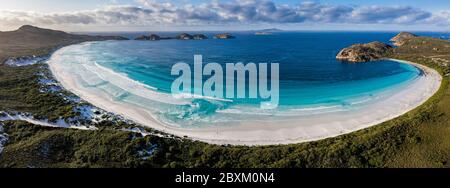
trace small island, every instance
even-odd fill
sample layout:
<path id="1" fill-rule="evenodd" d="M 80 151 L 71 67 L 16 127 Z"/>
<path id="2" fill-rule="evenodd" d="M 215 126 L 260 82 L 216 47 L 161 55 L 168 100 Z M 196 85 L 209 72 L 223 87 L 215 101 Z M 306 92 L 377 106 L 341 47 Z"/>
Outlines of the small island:
<path id="1" fill-rule="evenodd" d="M 191 35 L 186 33 L 183 33 L 175 37 L 176 39 L 181 40 L 192 40 L 195 38 Z"/>
<path id="2" fill-rule="evenodd" d="M 144 35 L 141 36 L 135 39 L 136 40 L 145 40 L 156 41 L 161 40 L 161 37 L 155 34 L 152 34 L 148 36 Z"/>
<path id="3" fill-rule="evenodd" d="M 208 37 L 206 35 L 202 34 L 195 34 L 193 35 L 185 33 L 183 33 L 173 37 L 162 37 L 158 35 L 154 34 L 147 35 L 143 35 L 136 38 L 134 39 L 136 40 L 147 41 L 151 41 L 168 40 L 172 39 L 185 40 L 201 40 L 208 39 Z"/>
<path id="4" fill-rule="evenodd" d="M 273 35 L 275 33 L 279 32 L 283 32 L 283 30 L 275 28 L 270 28 L 272 29 L 266 29 L 255 31 L 255 35 Z"/>
<path id="5" fill-rule="evenodd" d="M 234 39 L 235 37 L 228 33 L 224 33 L 226 34 L 218 34 L 213 37 L 216 39 Z"/>
<path id="6" fill-rule="evenodd" d="M 256 32 L 255 35 L 273 35 L 273 33 L 267 32 Z"/>
<path id="7" fill-rule="evenodd" d="M 209 38 L 205 35 L 203 34 L 194 34 L 193 37 L 194 40 L 204 40 Z"/>

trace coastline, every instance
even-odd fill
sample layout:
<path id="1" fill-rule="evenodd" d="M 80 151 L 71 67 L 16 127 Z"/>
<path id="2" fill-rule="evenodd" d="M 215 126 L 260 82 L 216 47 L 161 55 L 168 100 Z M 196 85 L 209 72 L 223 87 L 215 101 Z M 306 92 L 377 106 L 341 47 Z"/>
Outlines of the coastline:
<path id="1" fill-rule="evenodd" d="M 93 105 L 110 112 L 121 115 L 143 125 L 163 132 L 181 137 L 187 137 L 191 139 L 213 144 L 248 145 L 246 146 L 289 144 L 300 143 L 320 140 L 346 134 L 374 126 L 398 117 L 420 106 L 435 94 L 439 90 L 442 79 L 441 75 L 435 70 L 416 63 L 401 60 L 389 59 L 401 63 L 406 63 L 414 66 L 423 71 L 425 75 L 420 77 L 415 83 L 385 100 L 378 103 L 372 106 L 374 110 L 370 110 L 366 109 L 354 114 L 345 114 L 323 117 L 313 117 L 302 119 L 297 119 L 296 122 L 282 122 L 274 123 L 256 122 L 242 123 L 238 126 L 228 127 L 197 129 L 185 129 L 168 126 L 156 120 L 149 111 L 139 107 L 110 99 L 107 94 L 97 91 L 87 91 L 80 87 L 73 78 L 64 75 L 57 63 L 53 63 L 49 62 L 49 67 L 54 76 L 64 88 L 72 92 Z"/>

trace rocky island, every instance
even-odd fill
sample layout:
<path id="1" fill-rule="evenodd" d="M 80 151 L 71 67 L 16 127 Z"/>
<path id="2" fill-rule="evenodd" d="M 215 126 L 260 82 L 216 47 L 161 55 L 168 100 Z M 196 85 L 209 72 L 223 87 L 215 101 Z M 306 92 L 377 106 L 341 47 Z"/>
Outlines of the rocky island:
<path id="1" fill-rule="evenodd" d="M 255 35 L 273 35 L 273 33 L 267 32 L 256 32 Z"/>
<path id="2" fill-rule="evenodd" d="M 207 39 L 209 38 L 205 35 L 203 34 L 196 34 L 192 35 L 185 33 L 183 33 L 175 37 L 175 39 L 182 40 L 202 40 Z"/>
<path id="3" fill-rule="evenodd" d="M 161 37 L 155 34 L 152 34 L 148 36 L 144 35 L 141 36 L 135 39 L 136 40 L 144 40 L 157 41 L 162 39 Z"/>
<path id="4" fill-rule="evenodd" d="M 181 40 L 192 40 L 195 38 L 191 35 L 186 33 L 183 33 L 175 37 L 176 39 Z"/>
<path id="5" fill-rule="evenodd" d="M 387 44 L 380 42 L 370 42 L 372 43 L 362 44 L 356 44 L 344 49 L 340 51 L 336 57 L 339 60 L 351 62 L 362 62 L 375 61 L 384 58 L 388 53 L 392 52 L 393 47 Z"/>
<path id="6" fill-rule="evenodd" d="M 135 40 L 149 41 L 168 40 L 172 39 L 185 40 L 201 40 L 208 39 L 208 37 L 206 35 L 202 34 L 197 34 L 191 35 L 186 33 L 182 33 L 174 37 L 162 37 L 158 35 L 154 34 L 148 35 L 143 35 L 139 37 L 138 36 Z"/>
<path id="7" fill-rule="evenodd" d="M 202 34 L 195 34 L 194 36 L 193 34 L 193 39 L 196 40 L 201 40 L 208 39 L 208 37 L 206 35 Z"/>
<path id="8" fill-rule="evenodd" d="M 224 33 L 226 34 L 218 34 L 213 37 L 216 39 L 234 39 L 235 37 L 228 33 Z"/>
<path id="9" fill-rule="evenodd" d="M 283 32 L 283 30 L 275 28 L 270 28 L 272 29 L 266 29 L 255 31 L 255 33 L 253 34 L 258 35 L 273 35 L 274 33 Z"/>

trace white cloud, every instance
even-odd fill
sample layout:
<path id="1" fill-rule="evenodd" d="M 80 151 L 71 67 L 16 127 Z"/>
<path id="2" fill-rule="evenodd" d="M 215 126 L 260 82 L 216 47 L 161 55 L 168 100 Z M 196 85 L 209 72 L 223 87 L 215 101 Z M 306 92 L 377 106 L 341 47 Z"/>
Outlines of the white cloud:
<path id="1" fill-rule="evenodd" d="M 21 11 L 0 11 L 0 21 L 3 25 L 12 26 L 16 26 L 26 24 L 31 24 L 41 26 L 64 25 L 97 25 L 120 26 L 143 26 L 166 25 L 182 25 L 186 26 L 193 25 L 228 24 L 245 24 L 250 23 L 254 24 L 315 23 L 363 24 L 432 24 L 436 23 L 443 24 L 448 24 L 450 19 L 450 12 L 443 12 L 435 14 L 416 8 L 405 6 L 358 6 L 336 5 L 325 4 L 309 2 L 304 2 L 297 5 L 289 5 L 277 4 L 271 1 L 261 0 L 253 0 L 235 1 L 224 3 L 218 1 L 197 5 L 183 5 L 177 6 L 170 3 L 159 3 L 153 0 L 137 0 L 143 7 L 127 6 L 110 6 L 100 9 L 74 12 L 56 13 L 44 13 Z"/>
<path id="2" fill-rule="evenodd" d="M 418 9 L 410 7 L 400 6 L 390 7 L 372 6 L 367 7 L 361 7 L 352 12 L 351 20 L 357 23 L 380 23 L 385 24 L 383 23 L 390 24 L 410 24 L 420 22 L 425 20 L 431 17 L 432 15 L 431 13 Z"/>

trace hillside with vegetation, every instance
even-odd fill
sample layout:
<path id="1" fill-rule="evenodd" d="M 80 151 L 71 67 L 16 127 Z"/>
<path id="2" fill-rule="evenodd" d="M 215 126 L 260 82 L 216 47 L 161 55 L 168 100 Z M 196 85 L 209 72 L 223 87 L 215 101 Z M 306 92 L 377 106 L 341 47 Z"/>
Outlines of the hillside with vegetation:
<path id="1" fill-rule="evenodd" d="M 127 40 L 126 38 L 117 36 L 98 36 L 78 35 L 66 33 L 66 32 L 40 28 L 32 26 L 26 25 L 14 31 L 0 32 L 0 61 L 4 61 L 8 58 L 16 57 L 33 56 L 39 56 L 46 55 L 57 48 L 63 46 L 89 41 L 114 40 Z"/>
<path id="2" fill-rule="evenodd" d="M 124 128 L 136 126 L 131 122 L 115 120 L 107 117 L 100 121 L 84 122 L 98 128 L 94 130 L 81 130 L 38 126 L 22 121 L 0 121 L 3 133 L 7 135 L 8 140 L 0 157 L 0 167 L 20 167 L 24 168 L 39 167 L 206 167 L 439 167 L 450 167 L 450 94 L 449 79 L 450 41 L 423 37 L 410 38 L 401 46 L 395 49 L 390 57 L 394 58 L 413 61 L 433 68 L 439 71 L 444 77 L 442 86 L 438 93 L 425 104 L 401 117 L 367 129 L 334 138 L 314 142 L 277 146 L 252 147 L 236 146 L 219 146 L 158 134 L 143 135 L 133 131 L 124 131 Z M 17 112 L 28 113 L 40 119 L 55 120 L 59 118 L 69 119 L 82 115 L 76 110 L 78 105 L 87 105 L 76 101 L 66 100 L 71 94 L 64 90 L 56 92 L 46 89 L 39 80 L 48 73 L 47 67 L 41 64 L 17 67 L 8 66 L 4 64 L 0 66 L 0 112 L 0 118 L 8 113 Z M 52 49 L 56 46 L 71 44 L 75 41 L 69 39 L 27 46 L 25 41 L 14 41 L 19 44 L 15 51 L 10 48 L 0 47 L 0 57 L 4 58 L 34 55 L 42 49 L 42 54 L 50 53 L 47 49 Z M 0 34 L 0 41 L 11 40 L 3 38 L 5 34 Z"/>

